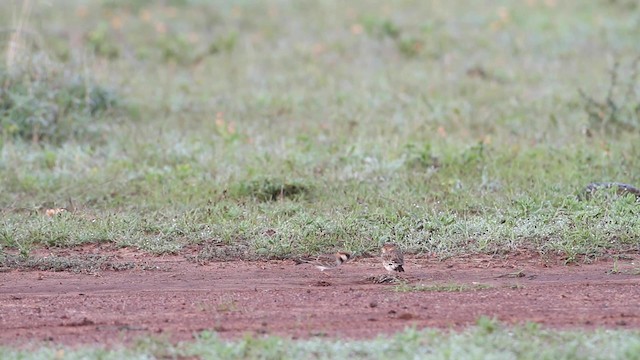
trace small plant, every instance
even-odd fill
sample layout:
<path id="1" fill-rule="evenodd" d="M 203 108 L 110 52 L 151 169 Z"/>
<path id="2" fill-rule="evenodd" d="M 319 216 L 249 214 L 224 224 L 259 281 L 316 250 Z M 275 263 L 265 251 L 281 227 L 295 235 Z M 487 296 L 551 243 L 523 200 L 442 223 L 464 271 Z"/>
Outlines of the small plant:
<path id="1" fill-rule="evenodd" d="M 411 168 L 435 168 L 439 166 L 439 162 L 438 158 L 433 155 L 432 146 L 428 141 L 420 145 L 412 143 L 405 144 L 403 156 L 405 164 Z"/>
<path id="2" fill-rule="evenodd" d="M 407 58 L 411 58 L 415 57 L 420 54 L 424 46 L 423 42 L 419 39 L 414 37 L 404 37 L 396 41 L 398 50 Z"/>
<path id="3" fill-rule="evenodd" d="M 105 22 L 100 22 L 95 28 L 86 35 L 86 41 L 89 49 L 90 49 L 98 56 L 104 57 L 112 60 L 118 58 L 120 54 L 120 50 L 110 37 L 109 30 L 109 24 Z"/>
<path id="4" fill-rule="evenodd" d="M 187 64 L 191 62 L 193 55 L 193 48 L 186 38 L 178 34 L 169 34 L 160 39 L 157 45 L 160 50 L 161 48 L 162 58 L 165 62 L 170 62 L 174 61 L 180 64 Z"/>
<path id="5" fill-rule="evenodd" d="M 621 272 L 619 266 L 618 262 L 618 258 L 616 255 L 613 260 L 613 266 L 611 270 L 608 272 L 611 274 L 618 274 Z"/>
<path id="6" fill-rule="evenodd" d="M 479 142 L 469 147 L 462 152 L 461 157 L 462 163 L 466 165 L 476 164 L 480 164 L 486 159 L 487 148 L 483 141 L 479 141 Z"/>
<path id="7" fill-rule="evenodd" d="M 500 324 L 496 318 L 491 318 L 487 316 L 482 316 L 477 320 L 476 324 L 480 333 L 489 334 L 496 332 L 500 328 Z"/>
<path id="8" fill-rule="evenodd" d="M 367 34 L 381 39 L 385 38 L 398 39 L 401 34 L 401 29 L 395 23 L 388 19 L 382 19 L 375 17 L 363 17 L 361 21 Z"/>
<path id="9" fill-rule="evenodd" d="M 579 90 L 579 93 L 584 102 L 584 109 L 587 114 L 591 128 L 606 134 L 615 133 L 620 131 L 635 132 L 640 130 L 640 95 L 638 92 L 638 70 L 640 63 L 640 55 L 632 63 L 626 75 L 621 67 L 620 62 L 616 61 L 610 71 L 609 82 L 609 86 L 605 98 L 600 100 L 586 94 L 583 90 Z"/>
<path id="10" fill-rule="evenodd" d="M 235 123 L 232 121 L 224 120 L 224 112 L 217 112 L 215 119 L 215 128 L 214 130 L 217 135 L 227 143 L 232 143 L 242 138 L 240 134 L 237 130 Z"/>
<path id="11" fill-rule="evenodd" d="M 361 20 L 363 24 L 365 31 L 371 36 L 381 40 L 389 39 L 395 43 L 396 47 L 400 54 L 408 58 L 412 58 L 420 54 L 424 47 L 423 41 L 418 37 L 410 35 L 394 22 L 388 19 L 383 19 L 372 17 L 366 17 Z"/>
<path id="12" fill-rule="evenodd" d="M 237 42 L 238 35 L 234 32 L 221 36 L 213 40 L 213 42 L 209 45 L 208 50 L 208 54 L 231 53 L 235 49 Z"/>
<path id="13" fill-rule="evenodd" d="M 299 181 L 288 181 L 277 178 L 260 178 L 249 181 L 243 182 L 236 185 L 233 191 L 236 195 L 246 197 L 251 197 L 261 201 L 275 201 L 280 199 L 293 198 L 306 195 L 311 192 L 310 186 Z"/>

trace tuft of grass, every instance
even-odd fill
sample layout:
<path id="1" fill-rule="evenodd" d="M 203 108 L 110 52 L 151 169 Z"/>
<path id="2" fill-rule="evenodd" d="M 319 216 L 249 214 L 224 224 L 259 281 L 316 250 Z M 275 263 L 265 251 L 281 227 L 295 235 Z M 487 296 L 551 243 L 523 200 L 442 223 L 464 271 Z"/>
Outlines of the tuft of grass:
<path id="1" fill-rule="evenodd" d="M 444 284 L 422 285 L 399 284 L 394 287 L 394 291 L 399 292 L 463 292 L 484 290 L 493 288 L 491 285 L 485 284 L 458 284 L 452 283 L 450 284 Z"/>
<path id="2" fill-rule="evenodd" d="M 248 197 L 262 201 L 273 201 L 287 199 L 294 199 L 305 196 L 310 194 L 312 189 L 312 185 L 299 180 L 295 180 L 289 181 L 278 178 L 259 178 L 241 182 L 232 187 L 231 194 L 240 197 Z"/>

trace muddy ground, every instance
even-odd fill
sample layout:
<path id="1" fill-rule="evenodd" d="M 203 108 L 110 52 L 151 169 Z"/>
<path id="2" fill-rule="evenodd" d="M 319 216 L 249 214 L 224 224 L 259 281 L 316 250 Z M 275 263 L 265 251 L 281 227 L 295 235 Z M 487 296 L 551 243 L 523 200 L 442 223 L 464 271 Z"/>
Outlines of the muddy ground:
<path id="1" fill-rule="evenodd" d="M 68 344 L 113 344 L 131 341 L 141 336 L 153 335 L 177 341 L 191 339 L 195 333 L 208 329 L 216 330 L 222 337 L 235 337 L 247 334 L 271 334 L 302 338 L 317 336 L 356 338 L 368 338 L 397 331 L 409 326 L 447 328 L 460 328 L 472 324 L 483 314 L 508 323 L 537 322 L 553 328 L 640 328 L 640 254 L 630 254 L 614 262 L 612 258 L 589 264 L 565 265 L 560 258 L 544 258 L 530 254 L 460 257 L 441 261 L 428 257 L 407 257 L 404 276 L 408 286 L 467 285 L 463 291 L 420 291 L 398 292 L 397 285 L 370 283 L 369 277 L 386 273 L 376 258 L 357 259 L 326 275 L 307 264 L 295 266 L 293 261 L 194 263 L 180 256 L 155 257 L 125 249 L 111 250 L 113 260 L 136 265 L 133 269 L 84 273 L 5 269 L 0 274 L 0 344 L 22 344 L 41 341 Z M 102 254 L 107 250 L 98 247 L 66 251 Z"/>

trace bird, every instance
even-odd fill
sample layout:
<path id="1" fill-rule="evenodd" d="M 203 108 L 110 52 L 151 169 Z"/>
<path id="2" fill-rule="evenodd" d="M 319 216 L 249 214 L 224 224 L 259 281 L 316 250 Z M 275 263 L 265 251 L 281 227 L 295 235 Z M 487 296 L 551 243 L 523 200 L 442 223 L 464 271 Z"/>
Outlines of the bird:
<path id="1" fill-rule="evenodd" d="M 399 272 L 403 272 L 405 271 L 403 267 L 404 263 L 402 250 L 394 243 L 385 243 L 382 248 L 381 256 L 382 264 L 386 270 L 390 273 L 394 271 Z"/>
<path id="2" fill-rule="evenodd" d="M 340 251 L 332 254 L 325 254 L 314 257 L 310 257 L 295 259 L 296 265 L 305 263 L 312 264 L 322 272 L 326 270 L 334 269 L 346 262 L 351 258 L 351 254 L 344 252 Z"/>

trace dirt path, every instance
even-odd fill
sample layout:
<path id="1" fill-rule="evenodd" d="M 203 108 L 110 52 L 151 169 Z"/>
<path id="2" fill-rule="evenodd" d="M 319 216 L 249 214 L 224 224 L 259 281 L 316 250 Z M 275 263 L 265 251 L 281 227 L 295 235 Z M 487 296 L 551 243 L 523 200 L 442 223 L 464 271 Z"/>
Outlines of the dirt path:
<path id="1" fill-rule="evenodd" d="M 105 271 L 92 275 L 65 272 L 15 271 L 0 273 L 0 344 L 18 344 L 30 341 L 50 341 L 67 344 L 90 343 L 112 344 L 130 341 L 139 336 L 153 334 L 180 340 L 190 339 L 196 331 L 215 328 L 224 338 L 247 334 L 276 334 L 296 337 L 327 336 L 366 338 L 403 329 L 408 326 L 450 328 L 473 324 L 480 315 L 494 316 L 507 323 L 538 322 L 551 327 L 607 327 L 640 328 L 640 267 L 638 254 L 617 263 L 618 272 L 612 273 L 614 261 L 602 261 L 595 264 L 568 266 L 549 264 L 534 256 L 514 256 L 498 259 L 486 256 L 451 259 L 443 262 L 426 259 L 408 258 L 406 267 L 410 285 L 465 284 L 474 289 L 456 292 L 418 291 L 396 293 L 394 285 L 371 284 L 364 281 L 368 276 L 385 273 L 377 259 L 359 259 L 325 276 L 309 265 L 294 266 L 292 261 L 211 263 L 207 265 L 198 265 L 178 257 L 155 258 L 133 253 L 118 253 L 119 258 L 156 265 L 158 270 Z"/>

